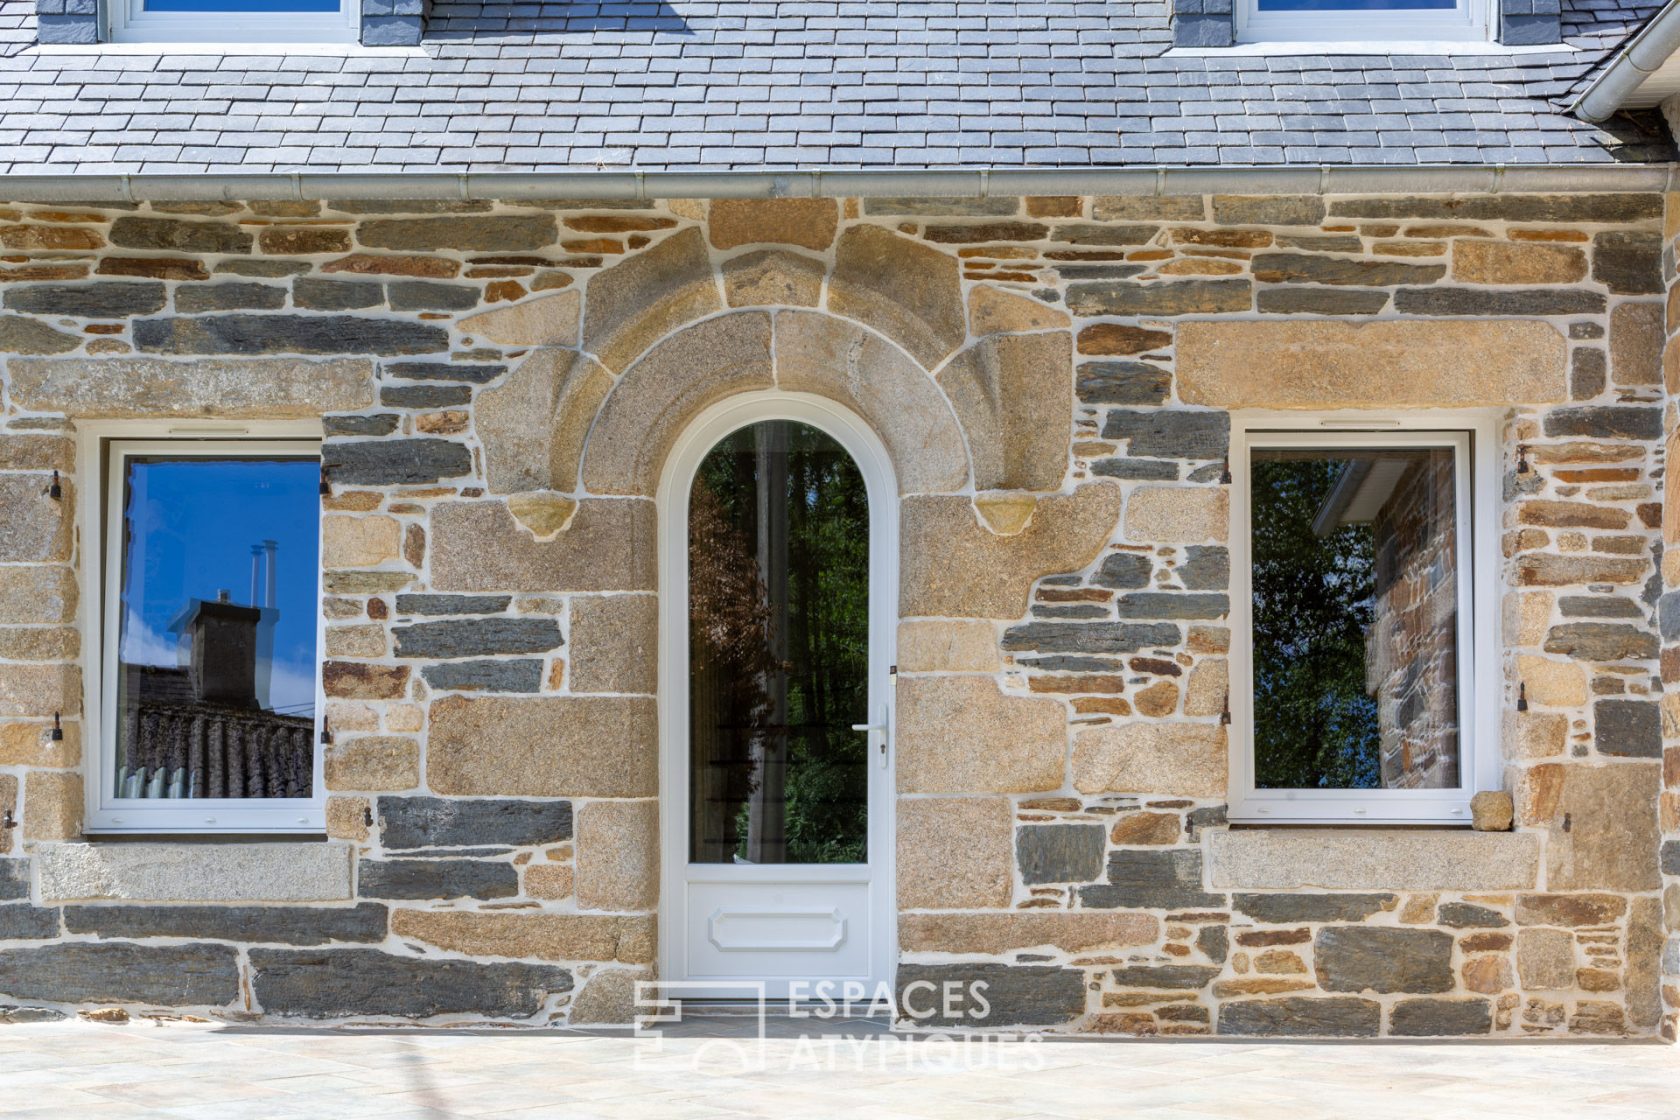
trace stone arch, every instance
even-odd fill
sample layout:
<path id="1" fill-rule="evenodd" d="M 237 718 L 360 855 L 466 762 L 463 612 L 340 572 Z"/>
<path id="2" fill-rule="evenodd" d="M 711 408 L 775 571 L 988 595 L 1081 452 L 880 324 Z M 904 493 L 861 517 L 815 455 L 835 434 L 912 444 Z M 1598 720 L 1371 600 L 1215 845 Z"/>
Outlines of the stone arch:
<path id="1" fill-rule="evenodd" d="M 652 497 L 670 447 L 690 419 L 715 401 L 738 393 L 773 388 L 822 396 L 849 407 L 873 427 L 886 446 L 903 493 L 960 493 L 970 485 L 968 458 L 957 417 L 930 374 L 896 347 L 866 327 L 815 310 L 742 310 L 699 321 L 660 340 L 622 374 L 602 402 L 583 447 L 582 486 L 589 494 Z"/>

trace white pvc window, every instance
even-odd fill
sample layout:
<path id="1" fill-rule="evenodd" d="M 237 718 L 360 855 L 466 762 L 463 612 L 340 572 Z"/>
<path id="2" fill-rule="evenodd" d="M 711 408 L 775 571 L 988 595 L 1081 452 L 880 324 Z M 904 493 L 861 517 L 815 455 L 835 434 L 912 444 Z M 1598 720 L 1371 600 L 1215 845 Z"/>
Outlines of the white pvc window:
<path id="1" fill-rule="evenodd" d="M 1231 464 L 1233 487 L 1231 713 L 1232 819 L 1240 821 L 1380 823 L 1469 822 L 1469 799 L 1480 789 L 1498 787 L 1495 538 L 1494 424 L 1480 416 L 1418 414 L 1378 418 L 1240 416 L 1234 423 Z"/>
<path id="2" fill-rule="evenodd" d="M 1489 36 L 1488 0 L 1239 0 L 1236 11 L 1238 42 L 1300 42 L 1359 43 L 1377 41 L 1458 42 L 1487 40 Z"/>
<path id="3" fill-rule="evenodd" d="M 98 666 L 88 685 L 90 760 L 88 830 L 94 832 L 317 832 L 323 827 L 321 758 L 320 465 L 318 441 L 289 439 L 90 438 L 84 448 L 85 478 L 102 478 L 102 491 L 90 500 L 91 556 L 99 557 L 97 592 L 88 602 L 90 663 Z"/>
<path id="4" fill-rule="evenodd" d="M 111 39 L 115 42 L 297 44 L 326 43 L 353 43 L 359 40 L 359 0 L 108 0 Z"/>

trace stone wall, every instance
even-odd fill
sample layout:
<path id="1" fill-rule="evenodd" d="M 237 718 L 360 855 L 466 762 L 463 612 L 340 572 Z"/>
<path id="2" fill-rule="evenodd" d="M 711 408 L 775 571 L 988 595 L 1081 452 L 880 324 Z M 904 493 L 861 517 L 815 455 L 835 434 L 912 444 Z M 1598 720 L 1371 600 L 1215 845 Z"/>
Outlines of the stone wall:
<path id="1" fill-rule="evenodd" d="M 776 387 L 840 400 L 877 429 L 894 462 L 902 508 L 897 751 L 900 979 L 988 978 L 994 1021 L 1133 1034 L 1650 1035 L 1660 1017 L 1658 557 L 1662 543 L 1662 197 L 1590 196 L 891 199 L 623 204 L 366 202 L 7 207 L 0 217 L 0 349 L 6 353 L 0 463 L 0 806 L 19 815 L 0 849 L 0 1003 L 192 1008 L 211 1015 L 598 1021 L 623 1016 L 629 980 L 652 973 L 658 900 L 655 489 L 670 444 L 701 409 L 735 392 Z M 1498 698 L 1516 831 L 1225 830 L 1229 494 L 1222 478 L 1231 408 L 1487 407 L 1502 410 L 1503 696 Z M 328 842 L 184 847 L 79 843 L 84 756 L 78 631 L 86 556 L 73 531 L 75 422 L 130 416 L 324 417 Z"/>

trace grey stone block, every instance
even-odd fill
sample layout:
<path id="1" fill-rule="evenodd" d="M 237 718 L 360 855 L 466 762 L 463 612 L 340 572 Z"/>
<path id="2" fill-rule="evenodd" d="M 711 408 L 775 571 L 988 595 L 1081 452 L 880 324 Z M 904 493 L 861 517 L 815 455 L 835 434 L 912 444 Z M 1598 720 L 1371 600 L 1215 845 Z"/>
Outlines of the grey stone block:
<path id="1" fill-rule="evenodd" d="M 1486 1035 L 1492 1030 L 1492 1009 L 1488 999 L 1407 999 L 1397 1001 L 1390 1012 L 1389 1035 L 1400 1037 L 1460 1036 Z"/>
<path id="2" fill-rule="evenodd" d="M 469 404 L 472 398 L 471 386 L 461 384 L 416 384 L 418 385 L 383 386 L 380 391 L 380 403 L 387 407 L 414 409 L 430 409 L 460 407 Z"/>
<path id="3" fill-rule="evenodd" d="M 1329 921 L 1362 921 L 1382 911 L 1392 909 L 1397 903 L 1397 896 L 1391 893 L 1330 894 L 1308 893 L 1248 894 L 1239 892 L 1233 899 L 1234 910 L 1264 923 L 1281 924 Z"/>
<path id="4" fill-rule="evenodd" d="M 526 1019 L 539 1013 L 550 996 L 572 991 L 573 973 L 564 967 L 521 963 L 494 963 L 402 957 L 372 949 L 314 950 L 251 949 L 252 990 L 261 1009 L 271 1014 L 319 1018 L 382 1016 L 422 1018 L 445 1014 L 473 1014 Z"/>
<path id="5" fill-rule="evenodd" d="M 406 615 L 454 615 L 497 614 L 505 611 L 511 602 L 511 596 L 479 596 L 436 594 L 398 594 L 395 601 L 397 614 Z"/>
<path id="6" fill-rule="evenodd" d="M 370 898 L 393 899 L 503 898 L 518 894 L 518 874 L 512 864 L 503 862 L 455 859 L 400 859 L 379 861 L 363 860 L 359 866 L 360 895 Z"/>
<path id="7" fill-rule="evenodd" d="M 1321 987 L 1331 992 L 1436 993 L 1452 991 L 1456 982 L 1452 967 L 1453 935 L 1437 930 L 1350 926 L 1333 926 L 1320 929 L 1314 941 L 1314 967 Z"/>
<path id="8" fill-rule="evenodd" d="M 28 898 L 30 893 L 30 862 L 25 858 L 0 859 L 0 902 Z"/>
<path id="9" fill-rule="evenodd" d="M 571 840 L 573 833 L 573 808 L 568 800 L 462 799 L 423 797 L 380 797 L 378 807 L 382 844 L 393 850 L 482 845 L 517 847 L 543 845 Z"/>
<path id="10" fill-rule="evenodd" d="M 507 372 L 507 365 L 466 362 L 446 362 L 404 361 L 384 363 L 383 369 L 386 376 L 408 380 L 439 380 L 484 384 L 495 380 Z"/>
<path id="11" fill-rule="evenodd" d="M 237 950 L 232 946 L 195 944 L 153 947 L 120 942 L 100 943 L 65 943 L 0 951 L 0 998 L 75 1003 L 147 1003 L 171 1006 L 223 1006 L 239 1000 Z"/>
<path id="12" fill-rule="evenodd" d="M 1224 594 L 1208 593 L 1139 591 L 1120 595 L 1115 606 L 1121 618 L 1138 619 L 1186 619 L 1209 620 L 1223 618 L 1229 613 L 1229 597 Z"/>
<path id="13" fill-rule="evenodd" d="M 113 905 L 65 907 L 66 930 L 74 934 L 92 934 L 104 938 L 140 939 L 149 937 L 196 938 L 245 942 L 314 945 L 336 942 L 376 942 L 384 940 L 388 930 L 388 912 L 386 906 L 362 902 L 354 907 L 150 906 Z"/>
<path id="14" fill-rule="evenodd" d="M 1048 883 L 1085 883 L 1098 879 L 1103 871 L 1103 856 L 1106 844 L 1105 830 L 1102 825 L 1067 824 L 1024 825 L 1017 830 L 1015 842 L 1017 862 L 1024 882 L 1029 885 Z"/>
<path id="15" fill-rule="evenodd" d="M 551 618 L 517 618 L 490 617 L 418 623 L 393 628 L 396 656 L 406 658 L 451 658 L 480 657 L 498 654 L 545 652 L 560 647 L 562 640 L 558 621 Z"/>
<path id="16" fill-rule="evenodd" d="M 535 693 L 541 690 L 544 664 L 540 659 L 504 659 L 447 662 L 424 667 L 422 677 L 434 690 L 476 691 L 514 693 Z"/>
<path id="17" fill-rule="evenodd" d="M 1280 999 L 1231 1001 L 1219 1006 L 1218 1033 L 1225 1035 L 1262 1035 L 1282 1037 L 1374 1037 L 1379 1033 L 1381 1021 L 1381 1005 L 1371 1000 L 1346 997 L 1319 998 L 1307 997 L 1289 997 Z"/>
<path id="18" fill-rule="evenodd" d="M 1081 1016 L 1085 1012 L 1086 994 L 1085 974 L 1081 970 L 1043 966 L 1021 966 L 992 963 L 965 964 L 900 964 L 897 975 L 898 1004 L 901 1016 L 920 1026 L 961 1027 L 1049 1026 L 1062 1024 Z M 946 992 L 953 994 L 949 1009 L 956 1014 L 946 1014 Z"/>
<path id="19" fill-rule="evenodd" d="M 1118 850 L 1108 854 L 1107 883 L 1082 887 L 1078 890 L 1081 906 L 1107 909 L 1136 907 L 1211 910 L 1222 909 L 1227 903 L 1226 896 L 1207 893 L 1202 889 L 1202 852 L 1192 849 L 1175 849 L 1160 851 Z"/>
<path id="20" fill-rule="evenodd" d="M 432 324 L 344 315 L 316 315 L 238 313 L 197 318 L 137 319 L 133 328 L 135 343 L 143 351 L 179 354 L 252 354 L 275 353 L 322 354 L 354 353 L 373 354 L 406 354 L 446 349 L 449 340 L 446 329 Z"/>
<path id="21" fill-rule="evenodd" d="M 407 485 L 431 483 L 470 474 L 472 470 L 471 453 L 465 445 L 441 439 L 416 438 L 359 442 L 328 442 L 322 448 L 322 463 L 333 483 L 351 485 Z"/>
<path id="22" fill-rule="evenodd" d="M 1647 700 L 1601 700 L 1594 703 L 1594 744 L 1599 753 L 1612 756 L 1657 759 L 1662 757 L 1662 734 L 1659 702 Z"/>
<path id="23" fill-rule="evenodd" d="M 66 315 L 85 318 L 119 318 L 156 312 L 166 305 L 166 290 L 162 283 L 146 281 L 103 281 L 83 284 L 26 284 L 8 289 L 4 295 L 5 307 L 11 310 L 50 315 Z"/>
<path id="24" fill-rule="evenodd" d="M 26 903 L 0 904 L 0 942 L 19 940 L 43 940 L 60 936 L 59 913 L 57 909 L 35 907 Z"/>
<path id="25" fill-rule="evenodd" d="M 1109 654 L 1138 652 L 1150 649 L 1175 646 L 1182 640 L 1178 626 L 1167 623 L 1032 622 L 1007 629 L 1002 643 L 1004 650 L 1023 650 L 1049 652 Z"/>
<path id="26" fill-rule="evenodd" d="M 1091 578 L 1092 583 L 1101 587 L 1118 589 L 1147 587 L 1154 566 L 1150 555 L 1127 552 L 1114 552 L 1105 557 L 1097 571 Z"/>
<path id="27" fill-rule="evenodd" d="M 1113 410 L 1108 413 L 1102 431 L 1103 439 L 1127 441 L 1129 453 L 1139 456 L 1184 459 L 1220 459 L 1226 454 L 1229 443 L 1230 418 L 1227 412 L 1165 408 L 1149 410 Z"/>

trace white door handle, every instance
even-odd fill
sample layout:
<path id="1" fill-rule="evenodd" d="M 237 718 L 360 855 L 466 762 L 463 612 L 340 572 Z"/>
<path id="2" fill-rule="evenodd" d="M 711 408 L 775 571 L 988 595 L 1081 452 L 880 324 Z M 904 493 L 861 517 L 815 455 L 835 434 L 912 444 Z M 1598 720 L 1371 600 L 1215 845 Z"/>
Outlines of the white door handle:
<path id="1" fill-rule="evenodd" d="M 888 760 L 888 732 L 889 728 L 887 707 L 883 705 L 880 710 L 880 722 L 876 723 L 855 724 L 851 725 L 852 730 L 864 732 L 871 735 L 879 733 L 879 756 L 881 768 L 885 768 Z"/>

